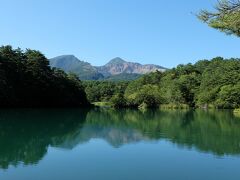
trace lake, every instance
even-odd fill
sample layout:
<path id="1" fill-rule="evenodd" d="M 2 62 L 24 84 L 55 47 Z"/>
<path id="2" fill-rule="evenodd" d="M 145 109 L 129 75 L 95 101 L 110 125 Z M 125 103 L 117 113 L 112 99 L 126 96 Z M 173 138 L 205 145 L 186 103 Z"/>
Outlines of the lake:
<path id="1" fill-rule="evenodd" d="M 145 111 L 131 110 L 115 110 L 102 108 L 89 110 L 75 109 L 56 109 L 46 110 L 42 109 L 0 110 L 0 180 L 49 180 L 90 179 L 106 180 L 110 179 L 119 180 L 141 179 L 202 180 L 236 180 L 240 180 L 240 118 L 233 115 L 231 111 L 205 111 L 201 110 L 181 111 L 171 111 L 149 110 Z"/>

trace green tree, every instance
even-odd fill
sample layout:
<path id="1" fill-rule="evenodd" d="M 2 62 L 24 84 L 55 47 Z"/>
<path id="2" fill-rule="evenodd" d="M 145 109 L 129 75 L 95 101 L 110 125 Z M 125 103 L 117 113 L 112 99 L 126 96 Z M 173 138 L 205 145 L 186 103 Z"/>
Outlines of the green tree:
<path id="1" fill-rule="evenodd" d="M 218 95 L 216 102 L 216 106 L 219 108 L 239 108 L 240 106 L 240 83 L 239 83 L 235 85 L 227 85 L 222 87 Z"/>
<path id="2" fill-rule="evenodd" d="M 240 35 L 240 1 L 238 0 L 219 0 L 218 3 L 215 8 L 216 10 L 216 12 L 211 12 L 206 10 L 202 10 L 198 15 L 198 18 L 209 25 L 209 26 L 219 30 L 226 33 L 227 34 L 233 34 L 239 37 Z"/>
<path id="3" fill-rule="evenodd" d="M 121 93 L 123 94 L 128 84 L 128 82 L 121 82 L 103 81 L 84 81 L 83 84 L 84 85 L 87 96 L 90 102 L 96 102 L 105 101 L 109 101 L 113 96 L 118 94 Z"/>
<path id="4" fill-rule="evenodd" d="M 122 108 L 127 106 L 127 104 L 126 99 L 125 99 L 123 94 L 121 93 L 115 95 L 110 99 L 112 100 L 110 100 L 114 108 Z"/>
<path id="5" fill-rule="evenodd" d="M 89 106 L 90 104 L 87 100 L 85 92 L 80 80 L 72 75 L 68 75 L 62 71 L 55 69 L 50 69 L 49 62 L 45 56 L 41 52 L 33 50 L 27 49 L 25 52 L 20 49 L 14 49 L 10 46 L 2 46 L 0 49 L 0 107 L 40 107 L 73 106 Z"/>
<path id="6" fill-rule="evenodd" d="M 218 106 L 216 103 L 215 105 L 215 103 L 219 96 L 219 92 L 220 92 L 222 87 L 225 86 L 229 85 L 233 85 L 233 86 L 240 82 L 240 63 L 239 59 L 232 59 L 226 60 L 220 57 L 219 57 L 212 59 L 212 60 L 208 66 L 204 71 L 202 74 L 200 87 L 198 92 L 195 98 L 199 106 L 200 105 L 206 105 L 210 104 Z"/>

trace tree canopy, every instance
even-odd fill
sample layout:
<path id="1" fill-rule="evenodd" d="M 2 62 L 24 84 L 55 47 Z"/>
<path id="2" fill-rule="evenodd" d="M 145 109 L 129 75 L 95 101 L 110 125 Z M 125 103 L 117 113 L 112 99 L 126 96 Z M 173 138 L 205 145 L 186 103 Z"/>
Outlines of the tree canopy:
<path id="1" fill-rule="evenodd" d="M 25 52 L 20 49 L 14 49 L 10 46 L 2 46 L 0 49 L 0 107 L 45 107 L 52 106 L 50 107 L 63 106 L 87 106 L 90 104 L 87 99 L 84 89 L 81 82 L 75 75 L 67 74 L 59 69 L 51 68 L 47 59 L 41 52 L 34 50 L 27 49 Z"/>
<path id="2" fill-rule="evenodd" d="M 113 105 L 118 107 L 124 105 L 130 107 L 152 107 L 183 108 L 195 107 L 211 108 L 209 107 L 218 108 L 240 108 L 240 59 L 224 59 L 220 57 L 216 57 L 211 60 L 201 60 L 194 64 L 179 65 L 175 68 L 169 70 L 165 72 L 157 72 L 148 74 L 136 80 L 131 82 L 125 87 L 124 95 L 116 95 L 112 100 Z"/>
<path id="3" fill-rule="evenodd" d="M 240 37 L 240 0 L 219 0 L 215 8 L 215 10 L 217 11 L 213 12 L 207 10 L 203 10 L 198 14 L 198 18 L 209 25 L 209 26 L 219 30 L 226 33 L 227 34 L 233 34 L 239 37 Z"/>

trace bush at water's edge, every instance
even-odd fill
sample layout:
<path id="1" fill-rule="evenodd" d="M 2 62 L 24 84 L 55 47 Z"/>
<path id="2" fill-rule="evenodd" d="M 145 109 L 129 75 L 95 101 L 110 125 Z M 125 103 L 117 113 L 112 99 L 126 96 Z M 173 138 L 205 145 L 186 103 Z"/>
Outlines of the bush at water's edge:
<path id="1" fill-rule="evenodd" d="M 235 109 L 234 111 L 234 115 L 239 116 L 240 116 L 240 107 L 239 109 Z"/>

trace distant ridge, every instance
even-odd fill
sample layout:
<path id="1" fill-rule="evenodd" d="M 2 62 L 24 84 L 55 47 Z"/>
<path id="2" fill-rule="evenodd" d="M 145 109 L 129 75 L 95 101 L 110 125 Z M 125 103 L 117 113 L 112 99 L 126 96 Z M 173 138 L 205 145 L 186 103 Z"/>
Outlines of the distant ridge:
<path id="1" fill-rule="evenodd" d="M 50 59 L 50 66 L 53 67 L 59 68 L 67 72 L 72 72 L 78 75 L 80 79 L 87 80 L 95 80 L 102 79 L 105 77 L 100 73 L 98 72 L 96 68 L 89 63 L 80 60 L 73 55 L 62 55 L 64 56 L 60 56 Z"/>
<path id="2" fill-rule="evenodd" d="M 59 68 L 67 72 L 72 72 L 78 75 L 80 79 L 85 80 L 105 80 L 103 79 L 112 80 L 130 80 L 135 79 L 139 77 L 144 74 L 156 71 L 162 71 L 162 72 L 166 70 L 167 69 L 163 67 L 158 65 L 150 64 L 143 65 L 139 63 L 131 62 L 126 61 L 119 57 L 117 57 L 111 60 L 106 64 L 102 66 L 92 66 L 90 63 L 79 60 L 78 58 L 73 55 L 63 55 L 50 59 L 50 66 L 53 67 Z"/>

